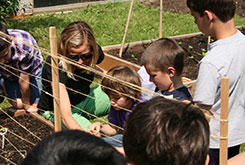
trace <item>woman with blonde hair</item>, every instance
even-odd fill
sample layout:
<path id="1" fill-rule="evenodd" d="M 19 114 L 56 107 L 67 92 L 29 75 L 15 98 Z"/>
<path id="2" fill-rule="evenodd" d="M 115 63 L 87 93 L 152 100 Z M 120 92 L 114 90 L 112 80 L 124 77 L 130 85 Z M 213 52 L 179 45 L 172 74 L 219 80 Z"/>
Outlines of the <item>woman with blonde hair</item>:
<path id="1" fill-rule="evenodd" d="M 101 63 L 104 58 L 104 54 L 100 46 L 96 43 L 93 31 L 87 23 L 81 21 L 79 22 L 74 22 L 70 24 L 62 31 L 58 45 L 58 52 L 61 56 L 59 63 L 59 79 L 60 101 L 61 113 L 62 127 L 68 129 L 73 129 L 86 130 L 86 127 L 90 124 L 89 119 L 91 119 L 89 115 L 81 111 L 81 109 L 97 116 L 102 116 L 108 114 L 110 105 L 105 103 L 110 103 L 108 96 L 102 91 L 100 86 L 89 88 L 94 78 L 94 73 L 90 71 L 81 68 L 78 66 L 89 66 L 96 69 L 100 69 L 95 65 Z M 42 115 L 47 119 L 54 122 L 53 107 L 53 97 L 42 91 L 38 107 L 41 109 L 46 111 Z M 45 80 L 52 80 L 51 69 L 50 62 L 51 64 L 51 57 L 49 56 L 44 64 L 42 76 L 43 90 L 52 94 L 52 87 L 51 83 Z"/>

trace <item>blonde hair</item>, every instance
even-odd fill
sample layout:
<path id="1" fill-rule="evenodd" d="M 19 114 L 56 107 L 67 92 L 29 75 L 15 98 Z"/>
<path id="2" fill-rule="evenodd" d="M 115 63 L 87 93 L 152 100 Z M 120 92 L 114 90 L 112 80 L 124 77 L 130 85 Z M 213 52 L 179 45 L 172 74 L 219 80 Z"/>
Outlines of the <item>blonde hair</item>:
<path id="1" fill-rule="evenodd" d="M 68 25 L 62 32 L 59 40 L 58 47 L 58 53 L 62 55 L 61 59 L 59 64 L 63 69 L 67 71 L 68 78 L 69 77 L 75 79 L 73 74 L 75 67 L 75 66 L 71 64 L 66 62 L 66 60 L 62 59 L 62 56 L 67 57 L 69 53 L 69 49 L 72 47 L 77 48 L 81 46 L 85 43 L 89 46 L 91 51 L 92 51 L 93 55 L 90 62 L 87 65 L 91 67 L 95 67 L 93 66 L 97 63 L 98 57 L 98 48 L 97 44 L 95 40 L 94 33 L 90 26 L 86 23 L 82 21 L 78 21 L 80 22 L 74 22 Z"/>
<path id="2" fill-rule="evenodd" d="M 101 83 L 102 87 L 102 90 L 108 95 L 114 95 L 114 96 L 123 94 L 132 96 L 132 97 L 136 99 L 133 101 L 137 101 L 140 98 L 141 94 L 141 92 L 140 91 L 136 89 L 116 81 L 108 78 L 103 78 Z M 124 65 L 120 66 L 116 66 L 110 69 L 107 74 L 113 77 L 121 80 L 135 85 L 140 87 L 141 85 L 140 77 L 136 71 L 126 66 L 122 66 Z M 113 89 L 117 91 L 117 92 L 110 90 Z M 105 88 L 108 87 L 110 88 Z"/>

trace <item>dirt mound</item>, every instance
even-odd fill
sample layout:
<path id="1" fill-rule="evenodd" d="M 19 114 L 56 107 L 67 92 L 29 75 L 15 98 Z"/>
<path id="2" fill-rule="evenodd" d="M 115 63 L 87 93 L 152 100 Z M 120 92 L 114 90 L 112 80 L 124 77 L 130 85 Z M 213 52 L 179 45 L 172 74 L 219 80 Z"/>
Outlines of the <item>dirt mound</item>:
<path id="1" fill-rule="evenodd" d="M 189 11 L 186 5 L 186 0 L 163 0 L 163 9 L 166 11 L 181 13 L 187 13 Z M 241 17 L 245 17 L 245 1 L 243 0 L 237 0 L 236 3 L 237 7 L 236 8 L 236 14 L 237 14 Z M 147 6 L 152 6 L 159 7 L 160 5 L 160 1 L 158 0 L 139 0 L 141 3 Z"/>

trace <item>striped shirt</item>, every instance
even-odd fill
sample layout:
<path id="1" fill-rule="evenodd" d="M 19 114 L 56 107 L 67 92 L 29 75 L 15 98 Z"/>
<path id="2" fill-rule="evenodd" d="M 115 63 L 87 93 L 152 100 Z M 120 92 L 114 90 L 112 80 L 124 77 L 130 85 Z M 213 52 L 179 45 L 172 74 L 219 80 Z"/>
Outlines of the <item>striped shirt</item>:
<path id="1" fill-rule="evenodd" d="M 41 72 L 42 62 L 43 58 L 40 50 L 39 49 L 35 40 L 29 33 L 22 30 L 12 29 L 8 29 L 8 32 L 10 36 L 14 37 L 10 46 L 11 48 L 11 57 L 6 64 L 11 67 L 8 67 L 4 66 L 4 70 L 1 66 L 0 71 L 2 77 L 11 81 L 17 81 L 20 74 L 20 71 L 34 75 L 34 76 Z M 17 76 L 13 75 L 16 74 Z"/>

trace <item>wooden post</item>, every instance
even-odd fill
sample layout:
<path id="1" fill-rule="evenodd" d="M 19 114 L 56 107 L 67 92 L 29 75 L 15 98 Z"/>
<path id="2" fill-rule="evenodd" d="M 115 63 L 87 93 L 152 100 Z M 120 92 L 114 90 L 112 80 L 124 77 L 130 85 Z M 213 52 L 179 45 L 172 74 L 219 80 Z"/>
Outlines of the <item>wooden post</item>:
<path id="1" fill-rule="evenodd" d="M 211 36 L 208 36 L 207 48 L 207 52 L 208 51 L 210 40 L 211 42 Z"/>
<path id="2" fill-rule="evenodd" d="M 159 38 L 162 38 L 162 16 L 163 4 L 163 0 L 160 0 L 160 16 L 159 29 Z"/>
<path id="3" fill-rule="evenodd" d="M 222 77 L 221 82 L 221 104 L 220 121 L 220 148 L 219 159 L 220 165 L 227 165 L 228 147 L 228 113 L 229 95 L 229 78 L 227 77 Z"/>
<path id="4" fill-rule="evenodd" d="M 120 49 L 119 56 L 120 57 L 122 57 L 122 53 L 124 46 L 125 41 L 127 32 L 128 30 L 129 23 L 132 11 L 133 5 L 134 0 L 131 0 L 131 3 L 128 15 L 128 17 L 126 25 L 124 34 Z"/>
<path id="5" fill-rule="evenodd" d="M 51 55 L 52 75 L 52 85 L 53 99 L 55 120 L 55 132 L 61 131 L 61 124 L 60 109 L 59 84 L 58 64 L 57 51 L 56 31 L 56 28 L 54 27 L 50 27 L 49 29 L 50 41 Z"/>

